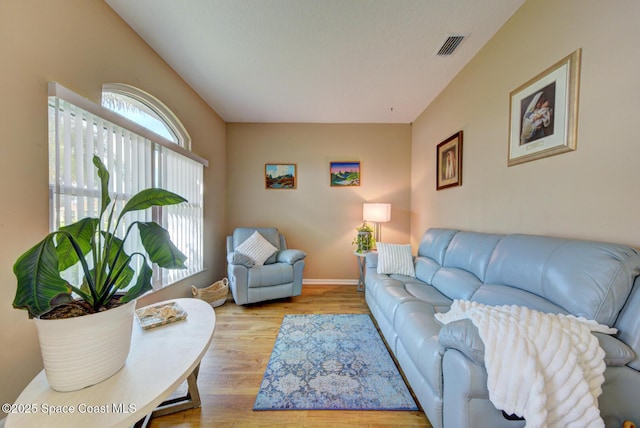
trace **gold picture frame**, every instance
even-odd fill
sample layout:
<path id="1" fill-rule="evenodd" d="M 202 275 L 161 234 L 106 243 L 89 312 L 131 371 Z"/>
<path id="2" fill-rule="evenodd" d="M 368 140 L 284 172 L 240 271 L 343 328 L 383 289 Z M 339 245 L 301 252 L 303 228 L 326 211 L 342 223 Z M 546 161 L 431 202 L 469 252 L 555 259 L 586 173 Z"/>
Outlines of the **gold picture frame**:
<path id="1" fill-rule="evenodd" d="M 577 122 L 578 112 L 581 48 L 572 53 L 511 92 L 510 99 L 508 166 L 511 166 L 575 150 L 577 146 Z"/>
<path id="2" fill-rule="evenodd" d="M 436 186 L 436 190 L 439 190 L 462 185 L 462 165 L 463 135 L 463 131 L 459 131 L 439 144 L 437 145 Z"/>
<path id="3" fill-rule="evenodd" d="M 349 187 L 360 186 L 361 182 L 361 165 L 360 161 L 330 161 L 330 187 Z"/>
<path id="4" fill-rule="evenodd" d="M 292 164 L 268 163 L 265 166 L 265 189 L 297 189 L 297 164 L 293 163 Z"/>

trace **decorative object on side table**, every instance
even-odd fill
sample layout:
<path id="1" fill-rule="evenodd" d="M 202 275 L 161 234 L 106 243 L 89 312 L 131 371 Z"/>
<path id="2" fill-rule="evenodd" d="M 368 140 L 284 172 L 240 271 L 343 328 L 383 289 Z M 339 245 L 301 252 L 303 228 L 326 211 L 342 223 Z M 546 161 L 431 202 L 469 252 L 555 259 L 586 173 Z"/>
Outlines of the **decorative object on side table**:
<path id="1" fill-rule="evenodd" d="M 510 116 L 508 166 L 514 165 L 558 154 L 576 150 L 577 142 L 577 127 L 581 48 L 571 54 L 516 89 L 510 93 Z"/>
<path id="2" fill-rule="evenodd" d="M 356 253 L 365 253 L 371 251 L 375 248 L 375 239 L 373 235 L 374 231 L 373 227 L 365 223 L 363 225 L 357 228 L 357 233 L 352 242 L 353 245 L 356 245 Z"/>
<path id="3" fill-rule="evenodd" d="M 186 311 L 176 302 L 154 305 L 150 305 L 136 310 L 135 313 L 141 327 L 146 330 L 182 320 L 187 317 Z"/>
<path id="4" fill-rule="evenodd" d="M 462 167 L 463 131 L 459 131 L 442 142 L 437 145 L 437 150 L 436 157 L 437 161 L 436 170 L 436 190 L 462 185 Z"/>
<path id="5" fill-rule="evenodd" d="M 30 317 L 35 318 L 46 375 L 51 387 L 58 391 L 72 391 L 101 382 L 117 372 L 124 366 L 130 347 L 135 299 L 151 289 L 152 269 L 148 264 L 155 263 L 160 267 L 174 269 L 185 268 L 185 257 L 171 241 L 168 232 L 155 222 L 134 221 L 129 224 L 124 237 L 116 237 L 116 232 L 121 225 L 125 214 L 157 206 L 175 205 L 187 200 L 167 190 L 154 188 L 143 190 L 130 198 L 118 215 L 109 195 L 109 173 L 100 158 L 94 155 L 93 160 L 100 183 L 100 218 L 89 217 L 50 233 L 40 242 L 18 258 L 13 269 L 17 279 L 17 290 L 13 304 L 15 308 L 28 310 Z M 127 255 L 125 245 L 135 224 L 146 254 L 138 251 Z M 68 273 L 75 269 L 78 274 L 74 281 Z M 116 294 L 121 290 L 125 290 L 122 295 Z"/>

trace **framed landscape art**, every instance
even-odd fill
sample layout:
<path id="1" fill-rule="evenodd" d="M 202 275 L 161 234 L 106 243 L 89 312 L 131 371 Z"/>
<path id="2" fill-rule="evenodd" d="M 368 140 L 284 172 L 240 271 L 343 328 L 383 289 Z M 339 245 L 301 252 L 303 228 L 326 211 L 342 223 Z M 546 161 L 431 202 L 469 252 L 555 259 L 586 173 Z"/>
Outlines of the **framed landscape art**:
<path id="1" fill-rule="evenodd" d="M 295 189 L 297 186 L 297 177 L 296 164 L 274 164 L 267 163 L 265 166 L 265 185 L 266 189 Z"/>
<path id="2" fill-rule="evenodd" d="M 436 146 L 437 150 L 436 156 L 437 160 L 436 171 L 436 190 L 462 185 L 462 155 L 463 131 L 459 131 Z"/>
<path id="3" fill-rule="evenodd" d="M 361 176 L 360 165 L 360 161 L 342 161 L 340 162 L 330 162 L 330 183 L 332 187 L 339 187 L 360 186 Z"/>
<path id="4" fill-rule="evenodd" d="M 570 151 L 576 150 L 576 142 L 581 50 L 579 49 L 574 52 L 510 93 L 510 113 L 508 166 L 514 165 Z"/>

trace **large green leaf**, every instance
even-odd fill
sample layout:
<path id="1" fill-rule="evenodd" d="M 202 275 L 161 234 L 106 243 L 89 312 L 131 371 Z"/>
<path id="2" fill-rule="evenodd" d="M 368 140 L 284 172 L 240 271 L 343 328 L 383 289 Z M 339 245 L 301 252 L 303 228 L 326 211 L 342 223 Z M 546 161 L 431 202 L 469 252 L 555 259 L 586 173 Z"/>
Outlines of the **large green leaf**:
<path id="1" fill-rule="evenodd" d="M 176 194 L 163 189 L 155 188 L 149 188 L 141 191 L 132 197 L 127 203 L 120 214 L 120 218 L 128 212 L 132 211 L 143 210 L 155 206 L 162 206 L 178 204 L 187 201 L 186 199 Z"/>
<path id="2" fill-rule="evenodd" d="M 96 166 L 98 175 L 101 181 L 101 208 L 100 215 L 102 216 L 108 206 L 111 202 L 109 194 L 109 181 L 110 177 L 109 173 L 107 169 L 99 157 L 94 155 L 93 160 L 94 165 Z"/>
<path id="3" fill-rule="evenodd" d="M 137 298 L 146 292 L 152 290 L 152 279 L 153 271 L 145 261 L 142 265 L 141 269 L 138 273 L 138 277 L 135 285 L 128 290 L 124 296 L 120 300 L 123 304 Z"/>
<path id="4" fill-rule="evenodd" d="M 92 250 L 92 244 L 99 222 L 97 218 L 85 218 L 71 225 L 62 227 L 59 230 L 67 232 L 73 237 L 85 256 Z M 76 264 L 80 260 L 68 237 L 62 233 L 57 236 L 58 241 L 57 248 L 60 266 L 60 270 L 62 271 Z"/>
<path id="5" fill-rule="evenodd" d="M 59 304 L 65 301 L 71 301 L 71 288 L 64 279 L 60 277 L 58 266 L 58 257 L 54 243 L 54 234 L 50 234 L 42 241 L 23 254 L 15 263 L 13 269 L 18 281 L 16 295 L 12 305 L 16 308 L 27 309 L 31 317 L 37 317 L 52 309 L 52 302 Z"/>
<path id="6" fill-rule="evenodd" d="M 182 269 L 186 268 L 184 263 L 187 259 L 185 255 L 172 243 L 168 232 L 155 222 L 137 222 L 142 243 L 152 262 L 158 264 L 160 267 L 172 269 Z"/>

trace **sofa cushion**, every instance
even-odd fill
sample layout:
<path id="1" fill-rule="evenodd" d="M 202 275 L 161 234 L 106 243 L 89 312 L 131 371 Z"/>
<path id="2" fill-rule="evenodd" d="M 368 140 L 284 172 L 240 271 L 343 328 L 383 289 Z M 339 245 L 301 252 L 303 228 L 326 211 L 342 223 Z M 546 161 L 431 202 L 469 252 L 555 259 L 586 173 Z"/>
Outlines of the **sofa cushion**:
<path id="1" fill-rule="evenodd" d="M 443 266 L 458 268 L 472 273 L 483 282 L 488 266 L 493 250 L 504 235 L 491 234 L 472 232 L 458 232 L 451 240 L 445 254 Z"/>
<path id="2" fill-rule="evenodd" d="M 437 308 L 449 308 L 453 301 L 445 296 L 434 287 L 423 283 L 413 282 L 409 282 L 405 284 L 405 288 L 408 293 L 420 300 L 428 303 Z"/>
<path id="3" fill-rule="evenodd" d="M 423 236 L 419 245 L 418 252 L 418 256 L 428 257 L 440 265 L 442 265 L 444 261 L 444 255 L 449 244 L 457 232 L 456 230 L 448 229 L 430 228 L 432 229 L 427 230 Z"/>
<path id="4" fill-rule="evenodd" d="M 384 280 L 378 281 L 375 288 L 367 288 L 367 293 L 371 293 L 377 302 L 381 310 L 391 325 L 395 326 L 395 314 L 399 307 L 405 303 L 411 301 L 417 301 L 418 299 L 407 291 L 404 284 L 400 281 L 392 279 L 388 279 Z"/>
<path id="5" fill-rule="evenodd" d="M 513 287 L 503 285 L 485 284 L 475 292 L 470 300 L 487 305 L 513 305 L 524 306 L 545 313 L 568 314 L 566 310 L 550 301 L 537 295 L 524 290 Z"/>
<path id="6" fill-rule="evenodd" d="M 473 274 L 465 270 L 457 268 L 445 267 L 439 270 L 435 275 L 432 282 L 433 286 L 450 299 L 470 300 L 478 288 L 482 286 L 482 282 Z"/>
<path id="7" fill-rule="evenodd" d="M 630 292 L 634 277 L 638 275 L 638 269 L 640 257 L 632 248 L 621 245 L 538 236 L 518 235 L 509 235 L 500 240 L 495 249 L 490 262 L 485 279 L 487 283 L 506 285 L 525 290 L 543 297 L 573 314 L 608 325 L 613 325 Z"/>
<path id="8" fill-rule="evenodd" d="M 395 274 L 415 277 L 415 271 L 413 261 L 411 245 L 392 244 L 380 242 L 376 244 L 378 253 L 377 273 L 382 274 Z"/>
<path id="9" fill-rule="evenodd" d="M 232 246 L 229 252 L 233 251 L 256 231 L 257 231 L 271 244 L 279 250 L 286 249 L 286 244 L 283 237 L 275 227 L 250 228 L 246 227 L 244 228 L 235 228 L 232 237 Z M 264 264 L 270 264 L 276 262 L 277 253 L 273 253 L 265 262 Z"/>
<path id="10" fill-rule="evenodd" d="M 253 260 L 256 266 L 263 265 L 270 256 L 277 252 L 278 249 L 264 238 L 257 230 L 252 235 L 235 248 L 235 251 L 248 257 Z"/>
<path id="11" fill-rule="evenodd" d="M 414 261 L 416 278 L 428 284 L 432 284 L 432 280 L 436 273 L 442 266 L 432 259 L 424 256 L 418 256 Z"/>

